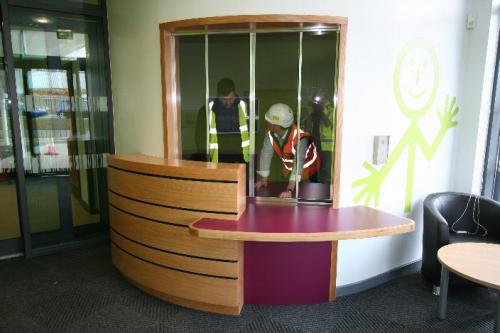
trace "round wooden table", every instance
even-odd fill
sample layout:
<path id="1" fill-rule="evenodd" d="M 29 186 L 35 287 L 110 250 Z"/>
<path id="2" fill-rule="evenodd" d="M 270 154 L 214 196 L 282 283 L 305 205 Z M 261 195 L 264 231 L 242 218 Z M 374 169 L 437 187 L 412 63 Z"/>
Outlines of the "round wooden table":
<path id="1" fill-rule="evenodd" d="M 438 311 L 438 316 L 441 320 L 446 318 L 447 299 L 449 275 L 450 271 L 464 278 L 487 287 L 495 289 L 500 291 L 500 245 L 496 244 L 478 243 L 472 243 L 459 243 L 447 245 L 439 249 L 438 254 L 438 261 L 442 264 L 441 283 Z M 494 331 L 500 333 L 500 294 L 497 303 L 497 311 Z"/>

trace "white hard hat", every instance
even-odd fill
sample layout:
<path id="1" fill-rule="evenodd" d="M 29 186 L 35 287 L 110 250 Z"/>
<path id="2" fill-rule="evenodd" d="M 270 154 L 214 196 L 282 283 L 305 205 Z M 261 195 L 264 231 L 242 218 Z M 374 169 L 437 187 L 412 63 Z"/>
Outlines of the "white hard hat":
<path id="1" fill-rule="evenodd" d="M 287 128 L 291 126 L 294 120 L 292 109 L 287 105 L 282 103 L 278 103 L 272 105 L 266 113 L 265 116 L 266 121 L 272 124 L 278 125 L 282 127 Z"/>

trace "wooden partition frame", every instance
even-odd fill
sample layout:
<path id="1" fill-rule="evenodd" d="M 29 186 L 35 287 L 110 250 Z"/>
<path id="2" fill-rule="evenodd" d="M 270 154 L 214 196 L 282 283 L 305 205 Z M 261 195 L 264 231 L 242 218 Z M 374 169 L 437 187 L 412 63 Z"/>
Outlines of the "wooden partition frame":
<path id="1" fill-rule="evenodd" d="M 160 24 L 161 70 L 164 141 L 164 157 L 171 159 L 181 158 L 181 122 L 180 105 L 179 74 L 175 66 L 178 62 L 178 51 L 175 44 L 175 33 L 190 31 L 216 31 L 236 29 L 249 29 L 259 25 L 265 27 L 280 28 L 297 28 L 304 25 L 309 26 L 324 24 L 334 24 L 340 26 L 340 33 L 338 67 L 337 98 L 335 139 L 335 152 L 333 164 L 334 169 L 333 176 L 333 193 L 332 204 L 333 208 L 339 208 L 342 143 L 342 130 L 343 122 L 345 61 L 347 30 L 348 21 L 346 17 L 305 15 L 240 15 L 238 16 L 222 16 L 190 19 L 170 22 Z"/>

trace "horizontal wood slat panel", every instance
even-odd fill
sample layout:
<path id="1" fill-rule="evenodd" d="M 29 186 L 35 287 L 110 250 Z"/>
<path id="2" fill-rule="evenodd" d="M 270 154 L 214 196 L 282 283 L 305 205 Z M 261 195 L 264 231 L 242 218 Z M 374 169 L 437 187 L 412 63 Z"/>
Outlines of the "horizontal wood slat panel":
<path id="1" fill-rule="evenodd" d="M 238 184 L 234 183 L 215 183 L 172 179 L 141 175 L 115 169 L 108 167 L 108 188 L 112 191 L 127 197 L 149 203 L 164 205 L 176 208 L 193 210 L 199 213 L 208 212 L 228 215 L 233 219 L 237 219 L 239 209 L 237 200 L 238 194 Z"/>
<path id="2" fill-rule="evenodd" d="M 228 315 L 239 315 L 242 309 L 243 303 L 238 306 L 227 306 L 212 304 L 205 303 L 186 299 L 177 297 L 164 293 L 154 290 L 135 281 L 129 278 L 126 278 L 129 282 L 145 292 L 156 297 L 166 301 L 172 303 L 189 308 L 207 312 L 210 312 Z"/>
<path id="3" fill-rule="evenodd" d="M 155 291 L 168 294 L 173 296 L 200 302 L 229 306 L 239 306 L 243 303 L 238 290 L 239 286 L 238 280 L 208 277 L 185 273 L 167 269 L 141 260 L 128 254 L 112 244 L 112 259 L 113 263 L 124 276 L 134 281 Z"/>
<path id="4" fill-rule="evenodd" d="M 245 184 L 245 179 L 240 179 L 242 169 L 245 173 L 245 168 L 244 164 L 225 163 L 211 164 L 213 163 L 184 160 L 172 160 L 155 157 L 139 154 L 133 154 L 122 156 L 114 156 L 112 155 L 108 157 L 108 165 L 114 167 L 137 172 L 183 178 L 192 178 L 204 180 L 241 181 Z"/>
<path id="5" fill-rule="evenodd" d="M 132 214 L 168 223 L 181 224 L 187 226 L 204 216 L 208 218 L 212 218 L 227 219 L 227 217 L 220 214 L 213 214 L 205 213 L 201 214 L 198 212 L 168 208 L 165 207 L 147 204 L 122 197 L 112 192 L 108 192 L 109 203 L 119 209 L 125 210 Z"/>
<path id="6" fill-rule="evenodd" d="M 229 260 L 238 260 L 238 243 L 235 241 L 202 239 L 191 236 L 187 227 L 182 227 L 154 222 L 124 213 L 111 206 L 110 207 L 110 226 L 122 235 L 130 239 L 146 245 L 165 250 L 189 255 L 207 258 Z"/>
<path id="7" fill-rule="evenodd" d="M 225 277 L 238 278 L 239 272 L 238 262 L 223 262 L 206 259 L 202 259 L 173 254 L 150 248 L 133 242 L 121 236 L 112 230 L 111 231 L 111 241 L 123 250 L 146 260 L 166 266 L 195 273 L 213 275 Z"/>

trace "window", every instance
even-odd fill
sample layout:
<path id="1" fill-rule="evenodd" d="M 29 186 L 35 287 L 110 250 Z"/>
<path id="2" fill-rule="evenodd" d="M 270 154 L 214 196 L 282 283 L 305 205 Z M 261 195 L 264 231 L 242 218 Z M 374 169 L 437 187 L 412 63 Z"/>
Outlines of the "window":
<path id="1" fill-rule="evenodd" d="M 244 16 L 181 21 L 161 24 L 165 131 L 165 157 L 203 161 L 247 163 L 248 196 L 265 197 L 291 197 L 291 201 L 333 202 L 334 207 L 338 206 L 338 185 L 341 131 L 341 90 L 343 51 L 341 40 L 345 39 L 346 19 L 310 16 Z M 285 18 L 290 21 L 283 24 Z"/>

